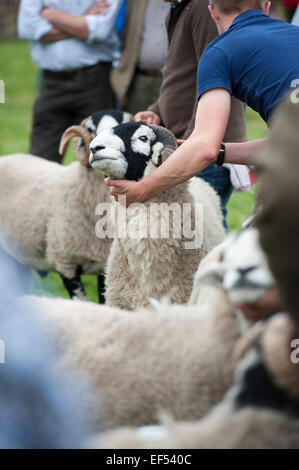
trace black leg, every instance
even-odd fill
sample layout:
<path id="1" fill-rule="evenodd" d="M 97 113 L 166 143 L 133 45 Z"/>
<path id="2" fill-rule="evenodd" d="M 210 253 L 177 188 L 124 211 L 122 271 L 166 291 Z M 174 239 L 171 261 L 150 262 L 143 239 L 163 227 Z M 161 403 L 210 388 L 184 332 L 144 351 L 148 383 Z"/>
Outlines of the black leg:
<path id="1" fill-rule="evenodd" d="M 99 275 L 98 278 L 98 292 L 99 302 L 100 304 L 104 304 L 105 302 L 105 295 L 104 297 L 105 290 L 105 286 L 104 275 Z"/>
<path id="2" fill-rule="evenodd" d="M 79 266 L 76 271 L 74 278 L 70 279 L 66 278 L 65 276 L 61 274 L 61 277 L 64 285 L 69 294 L 72 299 L 76 298 L 82 300 L 86 300 L 86 296 L 83 285 L 82 285 L 80 277 L 82 273 L 82 268 Z"/>
<path id="3" fill-rule="evenodd" d="M 48 274 L 48 272 L 46 271 L 36 270 L 39 275 L 41 278 L 45 278 Z"/>

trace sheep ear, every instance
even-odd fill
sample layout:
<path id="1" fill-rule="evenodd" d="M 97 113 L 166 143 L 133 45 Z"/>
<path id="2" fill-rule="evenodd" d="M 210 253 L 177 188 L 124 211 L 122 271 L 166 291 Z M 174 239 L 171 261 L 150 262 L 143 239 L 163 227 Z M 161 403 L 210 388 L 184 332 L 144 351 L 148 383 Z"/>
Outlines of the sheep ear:
<path id="1" fill-rule="evenodd" d="M 152 158 L 152 160 L 155 166 L 159 166 L 176 150 L 177 146 L 176 139 L 172 132 L 165 128 L 161 126 L 154 125 L 150 127 L 152 127 L 156 134 L 158 138 L 158 142 L 153 146 L 154 152 Z"/>
<path id="2" fill-rule="evenodd" d="M 135 122 L 135 118 L 134 117 L 131 113 L 125 112 L 123 112 L 123 116 L 122 123 L 133 122 Z"/>
<path id="3" fill-rule="evenodd" d="M 61 138 L 59 147 L 59 151 L 60 155 L 63 155 L 69 141 L 72 137 L 76 137 L 74 148 L 75 155 L 80 163 L 84 165 L 88 165 L 89 155 L 89 146 L 92 139 L 91 138 L 90 134 L 85 127 L 81 124 L 79 125 L 71 126 L 65 130 Z M 83 141 L 84 145 L 83 149 L 78 148 L 78 141 L 79 137 Z"/>

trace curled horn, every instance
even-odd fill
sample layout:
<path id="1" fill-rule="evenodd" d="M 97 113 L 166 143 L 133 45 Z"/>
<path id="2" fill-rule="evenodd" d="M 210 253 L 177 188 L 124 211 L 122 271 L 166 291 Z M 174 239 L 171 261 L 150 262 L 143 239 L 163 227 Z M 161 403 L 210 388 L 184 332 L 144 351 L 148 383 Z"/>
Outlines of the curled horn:
<path id="1" fill-rule="evenodd" d="M 73 137 L 77 138 L 74 144 L 74 151 L 76 156 L 78 160 L 81 164 L 88 165 L 89 153 L 89 146 L 92 138 L 88 130 L 86 129 L 85 124 L 88 118 L 87 118 L 82 121 L 80 125 L 75 125 L 71 126 L 65 130 L 61 138 L 59 148 L 59 152 L 61 156 L 63 154 L 69 141 Z M 78 137 L 82 139 L 84 143 L 85 149 L 83 150 L 78 149 L 77 142 Z"/>
<path id="2" fill-rule="evenodd" d="M 151 127 L 153 127 L 159 139 L 164 145 L 164 147 L 161 152 L 158 163 L 156 166 L 160 166 L 172 153 L 176 150 L 177 146 L 176 138 L 172 132 L 165 128 L 161 126 L 158 126 L 154 125 Z"/>

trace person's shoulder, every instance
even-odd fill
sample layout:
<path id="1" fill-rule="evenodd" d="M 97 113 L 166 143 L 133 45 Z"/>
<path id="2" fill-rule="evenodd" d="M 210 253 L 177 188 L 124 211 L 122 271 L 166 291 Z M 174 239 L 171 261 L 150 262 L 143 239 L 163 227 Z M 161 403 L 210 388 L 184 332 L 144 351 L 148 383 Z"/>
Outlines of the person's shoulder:
<path id="1" fill-rule="evenodd" d="M 230 41 L 229 40 L 224 34 L 221 34 L 211 41 L 206 47 L 205 51 L 210 51 L 215 50 L 223 52 L 225 54 L 229 49 L 226 44 Z"/>

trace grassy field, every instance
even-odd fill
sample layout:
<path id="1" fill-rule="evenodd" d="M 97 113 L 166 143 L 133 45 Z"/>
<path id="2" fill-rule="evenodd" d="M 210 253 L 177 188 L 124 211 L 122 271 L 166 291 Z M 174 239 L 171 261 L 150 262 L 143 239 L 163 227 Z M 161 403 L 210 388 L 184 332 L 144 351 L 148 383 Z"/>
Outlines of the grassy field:
<path id="1" fill-rule="evenodd" d="M 6 100 L 4 104 L 0 104 L 0 156 L 16 152 L 28 152 L 32 107 L 37 90 L 38 82 L 38 71 L 32 63 L 28 44 L 20 41 L 0 41 L 0 79 L 4 80 Z M 255 193 L 244 192 L 240 194 L 233 194 L 228 205 L 228 226 L 230 231 L 239 229 L 242 223 L 252 212 L 255 200 Z M 58 276 L 51 273 L 44 281 L 37 276 L 35 278 L 35 292 L 41 293 L 46 292 L 56 296 L 67 296 Z M 250 140 L 259 138 L 267 135 L 267 127 L 259 116 L 248 108 L 247 113 L 247 126 L 248 136 Z M 91 276 L 85 276 L 84 283 L 89 299 L 96 300 L 95 279 Z M 64 160 L 65 165 L 74 159 L 70 149 Z"/>

